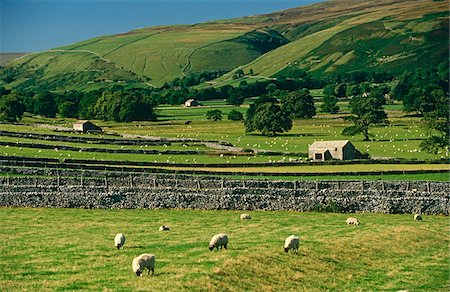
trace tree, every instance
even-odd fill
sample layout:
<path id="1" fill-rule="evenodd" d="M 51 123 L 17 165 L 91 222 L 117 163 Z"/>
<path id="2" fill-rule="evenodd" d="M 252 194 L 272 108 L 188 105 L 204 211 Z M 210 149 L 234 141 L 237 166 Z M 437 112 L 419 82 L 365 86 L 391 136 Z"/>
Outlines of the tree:
<path id="1" fill-rule="evenodd" d="M 298 118 L 311 118 L 316 115 L 316 109 L 314 105 L 314 101 L 308 89 L 303 89 L 298 91 L 288 93 L 284 98 L 282 102 L 283 110 L 287 112 L 290 116 Z"/>
<path id="2" fill-rule="evenodd" d="M 243 120 L 244 118 L 243 119 L 243 114 L 240 112 L 234 109 L 232 110 L 228 113 L 228 120 L 239 121 Z"/>
<path id="3" fill-rule="evenodd" d="M 335 96 L 331 95 L 325 95 L 323 99 L 323 104 L 322 102 L 321 108 L 322 112 L 334 114 L 338 113 L 340 109 L 338 105 L 337 104 L 337 99 Z"/>
<path id="4" fill-rule="evenodd" d="M 435 109 L 424 114 L 424 121 L 427 128 L 432 134 L 425 141 L 421 143 L 420 147 L 428 152 L 437 154 L 440 149 L 447 149 L 447 152 L 450 147 L 450 139 L 449 135 L 450 131 L 450 119 L 449 108 L 450 100 L 448 92 L 445 92 L 441 89 L 437 89 L 432 91 L 430 96 L 435 106 Z"/>
<path id="5" fill-rule="evenodd" d="M 369 126 L 376 124 L 387 124 L 387 116 L 382 106 L 385 102 L 384 97 L 380 94 L 375 93 L 377 92 L 372 92 L 368 97 L 362 97 L 362 95 L 354 96 L 348 105 L 350 105 L 351 113 L 354 114 L 345 118 L 354 123 L 354 125 L 347 127 L 342 131 L 344 135 L 364 134 L 364 141 L 369 141 Z"/>
<path id="6" fill-rule="evenodd" d="M 25 108 L 24 104 L 23 103 L 17 93 L 13 92 L 8 95 L 0 97 L 0 120 L 5 121 L 11 122 L 15 122 L 21 119 L 23 115 Z"/>
<path id="7" fill-rule="evenodd" d="M 274 83 L 269 83 L 266 87 L 266 89 L 269 94 L 273 94 L 277 88 L 276 84 Z"/>
<path id="8" fill-rule="evenodd" d="M 222 120 L 222 112 L 220 110 L 216 109 L 217 110 L 213 110 L 207 111 L 206 116 L 208 120 L 210 120 L 217 121 Z"/>
<path id="9" fill-rule="evenodd" d="M 57 108 L 56 103 L 54 97 L 51 93 L 47 91 L 48 92 L 44 92 L 37 94 L 34 98 L 34 113 L 37 114 L 42 115 L 46 117 L 53 118 L 55 117 L 57 112 Z"/>
<path id="10" fill-rule="evenodd" d="M 263 104 L 267 102 L 272 103 L 278 103 L 277 99 L 274 98 L 267 95 L 262 95 L 251 104 L 250 104 L 249 108 L 246 113 L 246 118 L 244 122 L 246 132 L 251 132 L 257 130 L 255 126 L 255 121 L 254 116 L 259 105 Z"/>
<path id="11" fill-rule="evenodd" d="M 63 117 L 74 118 L 78 117 L 78 105 L 76 102 L 70 101 L 65 101 L 58 106 L 58 110 L 59 114 Z"/>
<path id="12" fill-rule="evenodd" d="M 96 117 L 104 120 L 120 122 L 125 122 L 141 120 L 145 120 L 156 121 L 156 116 L 154 109 L 157 103 L 156 100 L 146 96 L 145 97 L 136 92 L 104 92 L 100 98 L 98 99 L 94 109 Z"/>
<path id="13" fill-rule="evenodd" d="M 234 73 L 232 78 L 236 79 L 244 76 L 244 73 L 242 69 L 239 69 Z"/>
<path id="14" fill-rule="evenodd" d="M 227 103 L 228 104 L 236 106 L 238 106 L 242 105 L 244 101 L 244 97 L 240 94 L 237 92 L 234 91 L 230 92 L 226 99 Z"/>
<path id="15" fill-rule="evenodd" d="M 279 104 L 277 100 L 271 97 L 267 96 L 262 96 L 251 105 L 247 111 L 245 123 L 246 132 L 259 131 L 264 135 L 276 135 L 277 132 L 285 132 L 289 131 L 292 127 L 292 121 L 289 116 L 287 112 L 285 112 Z"/>
<path id="16" fill-rule="evenodd" d="M 292 127 L 292 121 L 289 117 L 287 113 L 282 109 L 280 105 L 273 103 L 265 103 L 257 107 L 254 117 L 255 128 L 259 131 L 264 135 L 271 135 L 275 136 L 277 132 L 285 132 L 289 131 Z"/>

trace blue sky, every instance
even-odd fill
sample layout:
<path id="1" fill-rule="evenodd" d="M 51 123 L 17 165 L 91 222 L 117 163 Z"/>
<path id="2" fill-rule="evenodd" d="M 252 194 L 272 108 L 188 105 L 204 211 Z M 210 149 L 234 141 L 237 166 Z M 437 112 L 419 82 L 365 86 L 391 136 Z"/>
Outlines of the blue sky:
<path id="1" fill-rule="evenodd" d="M 102 35 L 120 33 L 138 28 L 157 25 L 176 24 L 191 24 L 211 20 L 238 17 L 272 12 L 318 2 L 323 0 L 180 0 L 96 0 L 92 1 L 82 0 L 0 0 L 0 52 L 30 52 L 43 50 L 69 44 Z"/>

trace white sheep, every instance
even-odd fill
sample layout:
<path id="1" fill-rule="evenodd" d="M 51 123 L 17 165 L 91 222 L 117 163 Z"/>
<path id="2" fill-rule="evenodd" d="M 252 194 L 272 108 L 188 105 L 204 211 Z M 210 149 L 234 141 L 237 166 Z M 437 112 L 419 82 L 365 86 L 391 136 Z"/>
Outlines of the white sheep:
<path id="1" fill-rule="evenodd" d="M 418 221 L 422 221 L 422 217 L 421 214 L 415 214 L 414 216 L 414 220 Z"/>
<path id="2" fill-rule="evenodd" d="M 126 239 L 124 235 L 125 234 L 119 233 L 115 236 L 114 241 L 114 243 L 118 250 L 119 249 L 124 245 Z"/>
<path id="3" fill-rule="evenodd" d="M 228 241 L 228 237 L 227 235 L 222 233 L 223 234 L 217 234 L 213 236 L 209 244 L 209 250 L 212 251 L 215 247 L 218 251 L 218 249 L 224 247 L 226 250 L 227 248 Z"/>
<path id="4" fill-rule="evenodd" d="M 132 264 L 132 268 L 134 273 L 138 276 L 140 276 L 145 268 L 149 269 L 148 270 L 148 275 L 152 270 L 152 275 L 154 275 L 155 259 L 155 255 L 151 254 L 141 254 L 133 259 Z"/>
<path id="5" fill-rule="evenodd" d="M 299 237 L 295 235 L 290 235 L 292 236 L 287 237 L 284 244 L 284 250 L 286 253 L 290 250 L 297 254 L 298 252 L 300 241 Z"/>
<path id="6" fill-rule="evenodd" d="M 167 226 L 163 225 L 159 227 L 159 231 L 170 231 L 170 228 Z"/>
<path id="7" fill-rule="evenodd" d="M 356 218 L 350 217 L 346 220 L 347 225 L 351 225 L 349 224 L 357 226 L 360 224 L 358 220 Z"/>
<path id="8" fill-rule="evenodd" d="M 246 220 L 251 219 L 251 216 L 248 214 L 244 213 L 240 215 L 240 219 L 242 220 Z"/>

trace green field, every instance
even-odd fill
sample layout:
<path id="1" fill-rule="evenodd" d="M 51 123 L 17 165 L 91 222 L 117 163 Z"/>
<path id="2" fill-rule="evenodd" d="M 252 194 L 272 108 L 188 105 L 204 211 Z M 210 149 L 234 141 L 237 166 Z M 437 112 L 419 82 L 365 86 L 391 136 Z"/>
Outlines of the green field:
<path id="1" fill-rule="evenodd" d="M 347 214 L 280 212 L 250 212 L 253 219 L 245 222 L 239 220 L 240 211 L 122 210 L 28 209 L 0 208 L 2 220 L 2 243 L 0 247 L 0 286 L 4 291 L 43 290 L 117 290 L 124 291 L 147 290 L 163 291 L 186 290 L 217 290 L 238 291 L 251 290 L 274 291 L 321 291 L 325 290 L 358 291 L 402 290 L 417 291 L 449 291 L 449 233 L 448 216 L 424 216 L 424 222 L 413 221 L 410 215 L 356 214 L 362 225 L 358 227 L 345 225 Z M 154 253 L 156 257 L 155 276 L 136 277 L 131 268 L 131 259 L 142 253 Z M 211 236 L 220 232 L 226 232 L 229 237 L 228 251 L 209 252 L 208 245 Z M 283 250 L 284 239 L 291 234 L 298 234 L 301 239 L 299 255 L 285 254 Z M 122 250 L 115 249 L 113 242 L 114 235 L 120 232 L 125 233 L 127 240 Z M 171 228 L 170 232 L 159 232 L 158 227 L 164 224 Z"/>
<path id="2" fill-rule="evenodd" d="M 373 135 L 372 141 L 364 141 L 362 136 L 342 136 L 341 131 L 348 123 L 343 119 L 348 113 L 348 102 L 344 101 L 340 102 L 342 113 L 334 115 L 320 113 L 312 119 L 294 120 L 292 131 L 273 137 L 262 136 L 257 133 L 245 133 L 243 122 L 230 121 L 226 119 L 226 114 L 234 108 L 245 114 L 248 108 L 249 100 L 240 107 L 226 105 L 224 100 L 205 101 L 201 107 L 186 108 L 179 106 L 162 105 L 158 107 L 158 122 L 141 122 L 121 123 L 93 121 L 104 129 L 105 134 L 96 135 L 55 132 L 52 127 L 71 127 L 75 119 L 49 119 L 25 117 L 22 124 L 1 124 L 0 129 L 15 132 L 103 138 L 124 139 L 121 135 L 132 135 L 184 139 L 195 139 L 199 142 L 180 142 L 163 145 L 111 145 L 92 142 L 88 143 L 62 142 L 1 136 L 0 141 L 10 143 L 0 147 L 0 155 L 22 157 L 67 159 L 104 160 L 123 161 L 123 165 L 133 162 L 167 163 L 164 168 L 176 171 L 185 170 L 200 170 L 218 172 L 223 175 L 246 172 L 253 176 L 263 173 L 274 173 L 278 176 L 284 173 L 347 173 L 347 177 L 339 176 L 340 179 L 359 178 L 357 172 L 373 171 L 386 173 L 390 171 L 403 171 L 407 173 L 389 176 L 385 179 L 434 180 L 450 180 L 449 173 L 432 173 L 433 171 L 450 169 L 448 152 L 428 153 L 420 149 L 420 143 L 429 136 L 419 117 L 404 116 L 401 104 L 390 104 L 385 106 L 390 120 L 389 126 L 373 126 L 370 131 Z M 279 166 L 278 162 L 301 163 L 307 162 L 308 146 L 315 141 L 326 140 L 347 140 L 351 141 L 360 151 L 376 159 L 397 159 L 416 160 L 413 164 L 307 165 Z M 207 140 L 224 141 L 245 150 L 253 149 L 254 153 L 218 149 L 201 141 Z M 114 150 L 156 150 L 162 152 L 158 154 L 120 153 L 93 152 L 92 148 L 100 148 Z M 206 119 L 206 111 L 219 108 L 225 115 L 222 121 L 214 122 Z M 185 150 L 204 151 L 197 154 L 177 153 L 163 153 L 172 150 Z M 26 147 L 28 142 L 51 146 L 51 149 Z M 76 147 L 76 150 L 61 150 L 60 145 Z M 441 160 L 442 164 L 427 164 L 426 161 Z M 270 165 L 240 166 L 247 163 L 266 164 Z M 315 90 L 314 95 L 319 100 L 322 92 Z M 321 178 L 316 176 L 305 176 L 305 180 Z M 419 171 L 424 172 L 419 174 L 407 174 L 411 171 Z M 186 164 L 185 166 L 169 167 L 173 164 Z M 370 179 L 384 178 L 375 174 Z M 224 167 L 211 166 L 207 164 L 220 164 Z M 238 166 L 228 167 L 230 163 Z M 16 141 L 24 144 L 15 145 Z"/>

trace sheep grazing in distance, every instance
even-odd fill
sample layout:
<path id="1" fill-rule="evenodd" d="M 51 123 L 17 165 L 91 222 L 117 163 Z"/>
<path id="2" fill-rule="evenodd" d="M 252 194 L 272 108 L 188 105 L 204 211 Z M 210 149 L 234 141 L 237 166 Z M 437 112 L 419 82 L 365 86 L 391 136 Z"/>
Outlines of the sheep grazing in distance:
<path id="1" fill-rule="evenodd" d="M 414 216 L 414 220 L 418 221 L 422 221 L 422 217 L 421 214 L 415 214 Z"/>
<path id="2" fill-rule="evenodd" d="M 159 231 L 170 231 L 170 228 L 167 226 L 163 225 L 159 227 Z"/>
<path id="3" fill-rule="evenodd" d="M 218 251 L 218 249 L 224 247 L 226 250 L 227 248 L 228 241 L 228 237 L 227 235 L 222 233 L 223 234 L 217 234 L 213 236 L 209 244 L 209 250 L 212 251 L 215 247 Z"/>
<path id="4" fill-rule="evenodd" d="M 154 275 L 155 259 L 155 255 L 151 254 L 141 254 L 133 259 L 132 264 L 132 268 L 134 273 L 138 276 L 140 276 L 145 268 L 149 269 L 148 270 L 148 275 L 152 270 L 152 275 Z"/>
<path id="5" fill-rule="evenodd" d="M 350 217 L 346 220 L 347 225 L 353 225 L 358 226 L 360 224 L 358 220 L 356 218 Z"/>
<path id="6" fill-rule="evenodd" d="M 240 215 L 240 219 L 243 220 L 247 220 L 251 219 L 251 216 L 248 214 L 244 213 Z"/>
<path id="7" fill-rule="evenodd" d="M 124 235 L 125 234 L 119 233 L 115 236 L 114 241 L 114 243 L 118 250 L 119 249 L 124 245 L 126 239 Z"/>
<path id="8" fill-rule="evenodd" d="M 298 252 L 300 241 L 299 237 L 295 235 L 290 235 L 292 236 L 287 237 L 284 244 L 284 250 L 287 254 L 291 249 L 296 255 Z"/>

